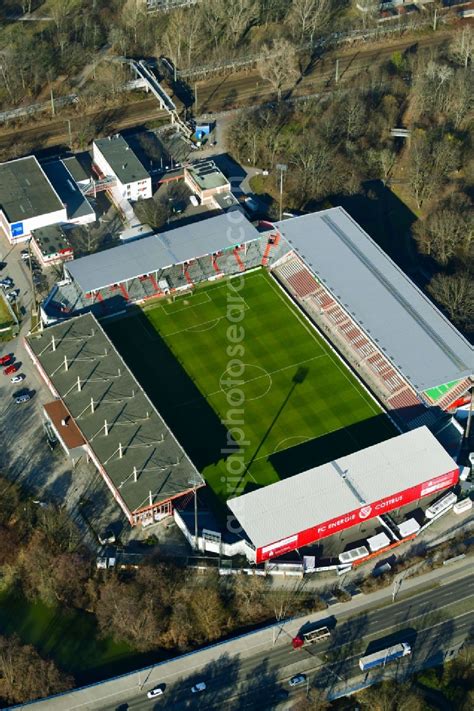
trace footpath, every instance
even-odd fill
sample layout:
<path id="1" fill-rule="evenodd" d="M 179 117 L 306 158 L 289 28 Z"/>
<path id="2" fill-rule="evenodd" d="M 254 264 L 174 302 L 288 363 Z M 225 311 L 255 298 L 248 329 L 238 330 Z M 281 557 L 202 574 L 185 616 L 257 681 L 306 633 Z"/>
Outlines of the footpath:
<path id="1" fill-rule="evenodd" d="M 73 711 L 77 709 L 97 710 L 111 704 L 119 705 L 144 692 L 142 690 L 145 683 L 147 689 L 165 679 L 169 683 L 195 672 L 218 659 L 224 654 L 237 655 L 242 659 L 264 653 L 270 649 L 288 644 L 288 635 L 295 636 L 303 622 L 316 622 L 327 617 L 329 611 L 325 610 L 314 614 L 282 621 L 265 627 L 257 631 L 245 634 L 227 641 L 218 643 L 155 665 L 57 696 L 16 706 L 9 708 L 16 709 L 30 707 L 36 711 Z M 398 601 L 439 586 L 447 584 L 471 575 L 473 570 L 472 556 L 467 556 L 455 560 L 425 574 L 409 578 L 399 576 L 396 584 L 369 594 L 361 594 L 352 598 L 350 602 L 332 605 L 329 613 L 337 615 L 338 621 L 343 620 L 366 611 L 384 607 L 391 604 L 395 594 Z"/>

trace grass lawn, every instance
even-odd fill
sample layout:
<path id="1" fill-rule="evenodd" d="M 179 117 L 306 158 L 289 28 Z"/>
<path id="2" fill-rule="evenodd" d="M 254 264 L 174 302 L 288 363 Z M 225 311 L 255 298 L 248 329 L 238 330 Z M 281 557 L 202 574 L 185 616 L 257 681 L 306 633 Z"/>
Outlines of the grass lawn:
<path id="1" fill-rule="evenodd" d="M 150 661 L 150 656 L 140 654 L 125 644 L 115 642 L 110 638 L 100 639 L 94 616 L 85 612 L 75 611 L 66 612 L 56 608 L 48 607 L 40 602 L 31 603 L 14 592 L 5 591 L 0 593 L 0 634 L 17 634 L 24 644 L 32 644 L 42 656 L 53 659 L 60 668 L 73 674 L 79 683 L 87 683 L 136 668 Z"/>
<path id="2" fill-rule="evenodd" d="M 378 406 L 264 270 L 244 275 L 244 285 L 240 292 L 242 310 L 234 312 L 244 333 L 239 352 L 229 353 L 229 347 L 235 347 L 229 339 L 228 297 L 237 295 L 226 279 L 196 290 L 193 294 L 162 302 L 133 317 L 109 323 L 106 327 L 110 336 L 155 404 L 219 499 L 223 500 L 296 473 L 390 437 L 396 432 Z M 234 447 L 242 440 L 242 448 Z"/>
<path id="3" fill-rule="evenodd" d="M 9 310 L 6 303 L 4 296 L 0 292 L 0 328 L 9 326 L 13 325 L 13 321 Z"/>

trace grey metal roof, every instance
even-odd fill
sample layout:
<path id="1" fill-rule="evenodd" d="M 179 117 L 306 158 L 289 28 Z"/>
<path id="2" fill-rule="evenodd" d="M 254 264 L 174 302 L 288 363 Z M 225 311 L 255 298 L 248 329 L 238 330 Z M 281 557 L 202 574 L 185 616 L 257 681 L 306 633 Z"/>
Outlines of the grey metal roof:
<path id="1" fill-rule="evenodd" d="M 77 156 L 73 156 L 63 159 L 62 161 L 73 178 L 77 183 L 84 182 L 88 182 L 90 179 L 90 175 L 88 174 L 80 161 Z"/>
<path id="2" fill-rule="evenodd" d="M 64 161 L 60 160 L 56 160 L 43 164 L 43 168 L 52 185 L 57 192 L 62 202 L 66 207 L 68 220 L 74 220 L 80 217 L 96 215 L 93 209 L 87 198 L 82 193 L 80 189 L 69 170 L 66 167 Z"/>
<path id="3" fill-rule="evenodd" d="M 195 182 L 201 190 L 206 190 L 219 187 L 230 186 L 229 182 L 221 171 L 212 160 L 205 159 L 195 162 L 190 166 L 186 168 L 187 172 Z"/>
<path id="4" fill-rule="evenodd" d="M 427 428 L 424 426 L 331 462 L 236 498 L 228 500 L 227 504 L 256 547 L 267 545 L 357 509 L 362 505 L 372 503 L 456 469 L 457 465 Z"/>
<path id="5" fill-rule="evenodd" d="M 97 290 L 172 266 L 229 248 L 258 238 L 259 234 L 255 227 L 240 213 L 231 220 L 228 214 L 215 216 L 138 240 L 101 252 L 81 258 L 69 263 L 66 268 L 70 275 L 85 293 Z"/>
<path id="6" fill-rule="evenodd" d="M 27 342 L 96 456 L 128 508 L 132 512 L 148 506 L 151 494 L 153 503 L 159 503 L 192 488 L 191 481 L 203 486 L 202 478 L 134 377 L 93 315 L 87 314 L 51 327 L 39 334 L 28 336 Z M 134 481 L 134 466 L 137 471 L 137 481 Z M 108 424 L 108 434 L 104 429 L 105 420 Z M 119 452 L 120 443 L 122 447 L 122 457 Z M 95 403 L 92 412 L 91 399 Z"/>
<path id="7" fill-rule="evenodd" d="M 371 339 L 375 340 L 385 355 L 419 392 L 470 375 L 474 372 L 474 349 L 449 321 L 340 206 L 327 210 L 286 220 L 278 224 L 278 228 L 292 247 Z"/>
<path id="8" fill-rule="evenodd" d="M 0 206 L 10 223 L 17 222 L 63 209 L 63 204 L 42 169 L 34 155 L 0 164 Z"/>
<path id="9" fill-rule="evenodd" d="M 127 184 L 138 181 L 148 179 L 150 175 L 122 135 L 118 134 L 107 138 L 99 139 L 94 141 L 95 146 L 99 149 L 102 154 L 114 173 L 122 184 Z"/>

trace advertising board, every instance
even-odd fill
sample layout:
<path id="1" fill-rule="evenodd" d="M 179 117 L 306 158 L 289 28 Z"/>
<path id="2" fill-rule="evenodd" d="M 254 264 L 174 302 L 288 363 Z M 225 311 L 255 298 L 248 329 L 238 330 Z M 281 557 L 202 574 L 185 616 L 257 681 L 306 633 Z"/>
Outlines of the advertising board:
<path id="1" fill-rule="evenodd" d="M 308 529 L 297 532 L 279 541 L 271 542 L 267 545 L 256 549 L 256 563 L 262 562 L 268 559 L 310 544 L 382 514 L 404 506 L 423 497 L 452 486 L 456 484 L 459 476 L 459 471 L 457 468 L 442 475 L 433 478 L 409 488 L 360 507 L 335 518 L 320 523 Z"/>

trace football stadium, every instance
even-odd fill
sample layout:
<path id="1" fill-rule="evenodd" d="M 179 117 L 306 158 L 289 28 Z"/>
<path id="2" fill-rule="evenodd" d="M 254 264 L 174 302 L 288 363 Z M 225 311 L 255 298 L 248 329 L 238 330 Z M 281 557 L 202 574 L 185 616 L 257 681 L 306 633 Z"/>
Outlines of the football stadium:
<path id="1" fill-rule="evenodd" d="M 284 460 L 275 456 L 290 448 L 295 448 L 294 456 L 308 462 L 293 460 L 293 466 L 304 466 L 316 457 L 322 463 L 338 453 L 348 453 L 390 437 L 396 431 L 375 400 L 356 379 L 312 326 L 297 310 L 284 292 L 262 268 L 239 278 L 196 289 L 192 294 L 148 308 L 140 315 L 108 324 L 106 329 L 118 349 L 200 470 L 208 484 L 220 498 L 225 499 L 238 495 L 253 487 L 269 484 L 291 473 L 278 468 Z M 233 328 L 228 318 L 235 320 Z"/>
<path id="2" fill-rule="evenodd" d="M 26 338 L 29 352 L 62 408 L 52 425 L 65 436 L 64 420 L 77 427 L 76 452 L 82 449 L 94 462 L 131 524 L 147 525 L 173 513 L 184 531 L 183 514 L 198 488 L 203 490 L 215 516 L 205 527 L 208 541 L 220 540 L 219 526 L 230 511 L 240 524 L 246 550 L 234 548 L 255 562 L 255 551 L 269 548 L 275 556 L 318 540 L 325 510 L 356 524 L 371 511 L 397 509 L 457 483 L 457 465 L 432 435 L 441 419 L 466 400 L 472 381 L 474 359 L 471 345 L 341 207 L 273 223 L 263 222 L 254 227 L 241 213 L 218 215 L 67 263 L 63 275 L 42 306 L 43 331 Z M 350 476 L 350 457 L 358 457 L 373 473 L 360 488 Z M 391 440 L 390 461 L 409 456 L 417 465 L 398 474 L 383 453 Z M 297 534 L 300 503 L 304 502 L 304 535 Z M 291 527 L 274 524 L 291 511 Z M 321 483 L 336 472 L 334 490 Z M 399 493 L 394 477 L 407 486 Z M 205 545 L 203 532 L 201 550 L 219 550 Z M 146 410 L 147 428 L 139 418 Z"/>

